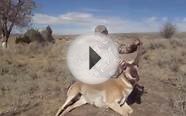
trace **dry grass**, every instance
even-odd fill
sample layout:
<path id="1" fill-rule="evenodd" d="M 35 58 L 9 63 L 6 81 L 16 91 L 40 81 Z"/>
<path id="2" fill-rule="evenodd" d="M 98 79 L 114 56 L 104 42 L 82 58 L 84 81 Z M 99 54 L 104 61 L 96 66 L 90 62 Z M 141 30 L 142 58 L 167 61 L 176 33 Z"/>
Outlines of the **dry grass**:
<path id="1" fill-rule="evenodd" d="M 66 97 L 66 93 L 67 89 L 72 82 L 73 78 L 66 65 L 66 54 L 68 46 L 72 39 L 59 39 L 55 44 L 43 47 L 34 43 L 27 45 L 16 45 L 12 43 L 7 50 L 0 49 L 0 116 L 10 116 L 14 115 L 21 116 L 49 116 L 54 115 L 58 108 L 63 104 Z M 176 37 L 169 40 L 160 38 L 152 37 L 157 39 L 151 39 L 151 35 L 139 35 L 144 45 L 144 51 L 142 59 L 140 63 L 140 70 L 141 82 L 145 87 L 146 94 L 142 97 L 142 104 L 138 105 L 134 104 L 133 107 L 135 112 L 131 116 L 149 116 L 147 115 L 156 116 L 156 115 L 163 116 L 171 115 L 174 116 L 185 116 L 186 103 L 185 95 L 186 89 L 186 53 L 185 49 L 186 43 L 186 36 L 181 35 L 182 39 Z M 118 115 L 107 109 L 98 109 L 91 106 L 83 106 L 83 107 L 73 111 L 69 115 L 83 116 L 90 115 L 101 115 L 105 116 L 110 115 Z M 134 37 L 133 36 L 117 35 L 113 37 L 121 39 L 115 39 L 121 43 L 125 42 Z"/>
<path id="2" fill-rule="evenodd" d="M 43 47 L 34 43 L 26 46 L 24 45 L 19 45 L 11 46 L 6 50 L 0 49 L 0 79 L 0 112 L 10 112 L 14 113 L 14 109 L 19 110 L 26 105 L 29 107 L 35 104 L 39 104 L 41 106 L 45 103 L 52 102 L 50 101 L 55 101 L 54 106 L 59 101 L 55 100 L 65 96 L 64 93 L 65 90 L 69 85 L 71 81 L 71 75 L 66 67 L 65 57 L 67 45 L 63 43 L 56 44 L 55 47 L 51 45 Z M 46 112 L 41 115 L 53 115 L 50 113 L 46 114 Z"/>

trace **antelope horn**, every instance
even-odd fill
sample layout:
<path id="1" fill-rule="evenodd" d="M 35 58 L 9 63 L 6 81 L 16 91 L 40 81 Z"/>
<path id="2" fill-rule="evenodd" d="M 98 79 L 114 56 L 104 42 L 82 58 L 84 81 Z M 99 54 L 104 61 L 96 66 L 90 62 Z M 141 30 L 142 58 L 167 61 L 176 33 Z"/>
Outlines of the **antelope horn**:
<path id="1" fill-rule="evenodd" d="M 137 44 L 137 53 L 136 57 L 133 61 L 133 65 L 134 64 L 138 65 L 139 63 L 140 58 L 141 54 L 141 48 L 142 44 L 140 40 L 138 38 L 137 42 L 138 40 L 139 44 Z"/>

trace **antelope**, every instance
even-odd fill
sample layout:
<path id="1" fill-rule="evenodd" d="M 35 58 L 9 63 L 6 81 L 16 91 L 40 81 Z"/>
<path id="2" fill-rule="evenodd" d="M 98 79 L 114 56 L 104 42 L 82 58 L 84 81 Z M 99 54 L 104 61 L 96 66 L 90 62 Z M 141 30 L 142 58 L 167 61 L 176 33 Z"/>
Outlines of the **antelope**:
<path id="1" fill-rule="evenodd" d="M 56 116 L 63 116 L 67 113 L 76 108 L 85 104 L 91 104 L 97 106 L 95 107 L 104 108 L 109 108 L 123 116 L 127 116 L 133 112 L 133 109 L 126 103 L 127 98 L 133 90 L 134 87 L 139 80 L 138 69 L 138 64 L 140 55 L 140 44 L 137 49 L 137 55 L 135 59 L 131 61 L 128 62 L 122 61 L 120 65 L 118 71 L 118 75 L 120 75 L 116 78 L 112 78 L 107 81 L 100 84 L 95 84 L 93 85 L 87 84 L 77 81 L 70 86 L 67 93 L 67 98 L 65 102 L 60 108 L 56 114 Z"/>

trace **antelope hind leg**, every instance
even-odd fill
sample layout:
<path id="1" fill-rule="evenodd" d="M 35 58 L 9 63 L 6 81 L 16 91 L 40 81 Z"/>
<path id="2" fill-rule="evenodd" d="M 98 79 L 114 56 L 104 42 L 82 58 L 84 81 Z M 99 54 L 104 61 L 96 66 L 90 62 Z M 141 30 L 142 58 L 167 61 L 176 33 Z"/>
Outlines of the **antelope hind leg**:
<path id="1" fill-rule="evenodd" d="M 81 96 L 80 99 L 73 104 L 67 107 L 60 116 L 64 116 L 65 114 L 69 112 L 75 108 L 80 106 L 86 104 L 87 102 L 83 96 Z"/>
<path id="2" fill-rule="evenodd" d="M 79 94 L 79 87 L 77 83 L 73 83 L 75 84 L 72 84 L 68 90 L 67 94 L 67 98 L 64 104 L 63 103 L 63 107 L 62 105 L 58 111 L 55 116 L 60 116 L 60 115 L 64 110 L 72 101 L 72 100 L 78 96 Z"/>
<path id="3" fill-rule="evenodd" d="M 68 96 L 65 102 L 60 108 L 57 112 L 55 116 L 60 116 L 60 115 L 63 111 L 68 104 L 69 106 L 69 104 L 72 100 L 73 98 L 74 100 L 74 96 L 70 96 L 69 98 Z"/>

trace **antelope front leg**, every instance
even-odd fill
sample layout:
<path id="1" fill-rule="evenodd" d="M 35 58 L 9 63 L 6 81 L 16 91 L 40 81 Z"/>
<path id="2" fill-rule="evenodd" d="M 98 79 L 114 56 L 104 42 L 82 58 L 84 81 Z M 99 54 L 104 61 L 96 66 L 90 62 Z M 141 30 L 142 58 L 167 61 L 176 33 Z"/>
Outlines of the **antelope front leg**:
<path id="1" fill-rule="evenodd" d="M 130 114 L 133 112 L 133 109 L 125 102 L 123 106 L 121 107 L 124 109 L 126 109 L 124 110 Z"/>
<path id="2" fill-rule="evenodd" d="M 125 104 L 126 100 L 126 96 L 124 94 L 122 98 L 118 103 L 121 105 L 119 106 L 123 106 Z"/>

